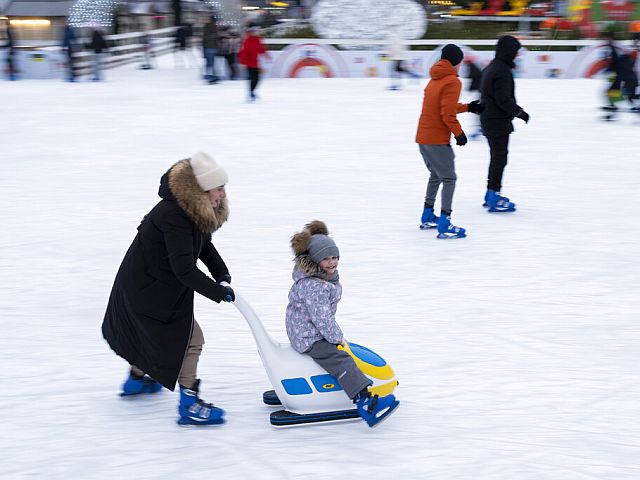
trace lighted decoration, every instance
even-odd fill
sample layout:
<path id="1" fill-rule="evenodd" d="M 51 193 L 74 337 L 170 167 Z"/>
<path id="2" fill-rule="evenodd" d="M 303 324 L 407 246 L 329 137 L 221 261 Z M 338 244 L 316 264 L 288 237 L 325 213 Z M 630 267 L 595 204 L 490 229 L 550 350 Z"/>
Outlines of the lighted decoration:
<path id="1" fill-rule="evenodd" d="M 69 22 L 72 27 L 111 27 L 114 20 L 115 12 L 120 5 L 125 5 L 129 2 L 125 0 L 78 0 L 71 8 L 69 14 Z M 239 27 L 242 16 L 242 11 L 240 5 L 239 0 L 205 0 L 204 3 L 207 7 L 216 17 L 220 24 Z"/>
<path id="2" fill-rule="evenodd" d="M 320 37 L 336 39 L 344 38 L 373 39 L 380 40 L 386 38 L 390 30 L 398 27 L 404 39 L 415 39 L 423 36 L 427 28 L 427 20 L 425 11 L 422 6 L 412 0 L 389 0 L 378 2 L 371 2 L 371 0 L 320 0 L 312 7 L 311 21 L 315 31 Z"/>
<path id="3" fill-rule="evenodd" d="M 109 27 L 112 25 L 116 8 L 121 4 L 125 2 L 118 0 L 79 0 L 70 8 L 69 15 L 69 24 L 73 27 Z"/>
<path id="4" fill-rule="evenodd" d="M 47 19 L 10 19 L 9 22 L 11 26 L 30 27 L 48 27 L 51 25 L 51 21 Z"/>
<path id="5" fill-rule="evenodd" d="M 206 0 L 204 2 L 216 17 L 217 21 L 220 25 L 226 25 L 234 27 L 238 27 L 241 23 L 241 20 L 243 16 L 240 1 L 236 0 Z"/>

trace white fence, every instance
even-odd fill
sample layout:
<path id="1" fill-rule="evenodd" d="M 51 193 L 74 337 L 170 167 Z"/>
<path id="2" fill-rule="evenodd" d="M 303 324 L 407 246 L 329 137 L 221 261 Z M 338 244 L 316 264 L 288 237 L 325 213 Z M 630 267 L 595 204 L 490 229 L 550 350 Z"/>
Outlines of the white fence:
<path id="1" fill-rule="evenodd" d="M 384 52 L 384 40 L 336 39 L 266 39 L 265 44 L 277 46 L 287 45 L 284 49 L 270 52 L 273 60 L 262 64 L 265 76 L 276 77 L 386 77 L 390 67 Z M 595 40 L 561 41 L 535 40 L 522 40 L 523 48 L 517 62 L 518 66 L 516 73 L 522 77 L 537 78 L 549 77 L 566 78 L 591 77 L 602 68 L 602 59 L 607 52 L 603 42 Z M 439 48 L 446 43 L 455 43 L 462 47 L 466 57 L 483 66 L 493 57 L 493 51 L 485 49 L 494 45 L 496 40 L 467 40 L 441 39 L 407 41 L 406 61 L 408 66 L 416 72 L 426 76 L 432 64 L 439 59 Z M 41 49 L 21 50 L 18 55 L 17 64 L 23 78 L 61 78 L 65 69 L 65 60 L 59 47 L 46 47 Z M 105 36 L 111 46 L 103 61 L 104 69 L 133 62 L 142 62 L 143 46 L 140 32 L 122 34 Z M 152 39 L 153 54 L 157 56 L 173 51 L 175 27 L 148 31 Z M 93 52 L 83 50 L 75 54 L 77 72 L 82 75 L 89 72 L 93 57 Z M 428 50 L 410 50 L 411 47 L 432 47 Z"/>

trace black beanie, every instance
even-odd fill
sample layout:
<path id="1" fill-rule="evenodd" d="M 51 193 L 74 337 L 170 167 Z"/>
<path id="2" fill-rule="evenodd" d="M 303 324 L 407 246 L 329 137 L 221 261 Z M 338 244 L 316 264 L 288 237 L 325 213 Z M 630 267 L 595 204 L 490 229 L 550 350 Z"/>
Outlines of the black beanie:
<path id="1" fill-rule="evenodd" d="M 453 44 L 447 44 L 442 48 L 441 55 L 441 59 L 447 60 L 454 66 L 458 65 L 462 61 L 464 56 L 462 51 L 457 45 Z"/>

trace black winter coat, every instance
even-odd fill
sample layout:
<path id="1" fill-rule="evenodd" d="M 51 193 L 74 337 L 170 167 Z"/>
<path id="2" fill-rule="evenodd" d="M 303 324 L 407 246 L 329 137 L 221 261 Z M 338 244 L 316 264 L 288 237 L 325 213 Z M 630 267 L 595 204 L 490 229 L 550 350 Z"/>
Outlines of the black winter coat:
<path id="1" fill-rule="evenodd" d="M 161 180 L 159 194 L 162 199 L 144 218 L 138 228 L 138 232 L 127 252 L 117 274 L 110 296 L 102 327 L 103 336 L 113 350 L 131 364 L 138 367 L 170 390 L 174 390 L 192 331 L 194 291 L 219 303 L 227 291 L 197 268 L 198 259 L 202 260 L 214 279 L 220 279 L 229 273 L 226 265 L 211 242 L 211 233 L 217 229 L 227 220 L 228 212 L 226 198 L 216 210 L 212 208 L 207 196 L 198 185 L 188 160 L 182 160 L 171 167 Z"/>
<path id="2" fill-rule="evenodd" d="M 513 130 L 512 119 L 523 109 L 516 103 L 515 94 L 515 88 L 512 70 L 515 66 L 514 61 L 520 46 L 518 40 L 510 36 L 503 36 L 498 41 L 494 60 L 483 70 L 480 88 L 481 102 L 486 108 L 480 115 L 481 126 L 486 136 L 502 136 L 510 134 Z"/>

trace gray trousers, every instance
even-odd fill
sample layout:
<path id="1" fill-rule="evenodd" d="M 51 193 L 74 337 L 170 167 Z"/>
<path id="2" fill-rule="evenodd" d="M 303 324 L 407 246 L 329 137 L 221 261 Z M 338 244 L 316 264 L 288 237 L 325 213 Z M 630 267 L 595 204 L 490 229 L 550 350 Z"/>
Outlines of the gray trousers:
<path id="1" fill-rule="evenodd" d="M 356 365 L 352 357 L 343 350 L 338 350 L 336 345 L 330 343 L 325 340 L 319 340 L 312 345 L 310 350 L 304 353 L 311 357 L 330 374 L 334 376 L 349 398 L 352 399 L 361 391 L 371 384 L 371 382 Z"/>
<path id="2" fill-rule="evenodd" d="M 202 330 L 195 318 L 192 332 L 178 380 L 178 383 L 183 386 L 189 388 L 193 388 L 195 385 L 197 377 L 197 367 L 199 359 L 204 343 L 204 338 Z M 145 374 L 142 370 L 131 364 L 131 372 L 139 377 Z"/>
<path id="3" fill-rule="evenodd" d="M 451 145 L 435 145 L 419 144 L 419 149 L 430 175 L 427 186 L 425 198 L 425 204 L 430 205 L 435 204 L 436 197 L 441 183 L 442 184 L 441 205 L 442 212 L 446 214 L 450 214 L 452 209 L 452 203 L 457 177 L 455 171 L 454 155 Z"/>

